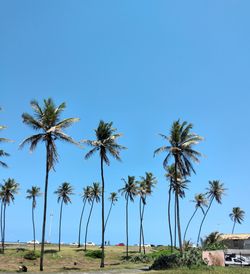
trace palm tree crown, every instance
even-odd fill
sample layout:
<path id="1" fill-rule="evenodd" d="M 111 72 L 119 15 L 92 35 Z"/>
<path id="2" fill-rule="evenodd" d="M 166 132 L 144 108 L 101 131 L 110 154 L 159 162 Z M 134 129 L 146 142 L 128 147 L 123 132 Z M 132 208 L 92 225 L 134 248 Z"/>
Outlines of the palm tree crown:
<path id="1" fill-rule="evenodd" d="M 236 222 L 240 224 L 244 221 L 245 213 L 246 212 L 239 207 L 235 207 L 232 209 L 232 213 L 229 214 L 229 216 L 233 222 Z"/>
<path id="2" fill-rule="evenodd" d="M 4 184 L 0 184 L 0 190 L 2 198 L 2 200 L 4 204 L 8 205 L 11 203 L 9 202 L 14 202 L 15 197 L 14 195 L 18 193 L 19 188 L 19 184 L 13 179 L 9 178 L 6 180 L 4 180 Z"/>
<path id="3" fill-rule="evenodd" d="M 72 202 L 71 201 L 71 200 L 69 196 L 72 195 L 73 195 L 73 187 L 69 184 L 71 183 L 65 182 L 63 183 L 62 184 L 62 185 L 58 187 L 58 188 L 54 193 L 58 195 L 58 198 L 57 200 L 59 203 L 62 198 L 63 203 L 67 204 Z"/>
<path id="4" fill-rule="evenodd" d="M 203 207 L 207 207 L 208 206 L 208 202 L 205 196 L 205 194 L 201 193 L 197 194 L 196 194 L 194 198 L 193 202 L 195 202 L 195 207 L 197 208 L 201 208 L 204 214 L 204 212 Z"/>
<path id="5" fill-rule="evenodd" d="M 110 195 L 109 200 L 110 200 L 112 205 L 114 205 L 114 203 L 118 201 L 118 196 L 116 192 L 111 192 Z"/>
<path id="6" fill-rule="evenodd" d="M 30 190 L 29 188 L 26 192 L 28 195 L 25 197 L 28 199 L 32 199 L 32 207 L 35 208 L 36 206 L 36 197 L 41 196 L 40 187 L 34 186 L 32 186 Z"/>
<path id="7" fill-rule="evenodd" d="M 203 138 L 196 134 L 190 132 L 193 126 L 192 124 L 186 122 L 180 123 L 180 119 L 174 122 L 170 131 L 170 137 L 162 134 L 159 135 L 161 136 L 170 143 L 170 145 L 166 145 L 159 148 L 155 150 L 154 155 L 158 154 L 162 152 L 167 152 L 167 155 L 164 160 L 163 163 L 164 168 L 166 168 L 169 161 L 170 157 L 173 157 L 178 168 L 182 176 L 186 176 L 191 174 L 191 171 L 195 172 L 191 162 L 199 162 L 199 158 L 202 154 L 192 148 L 193 146 L 199 143 Z"/>
<path id="8" fill-rule="evenodd" d="M 23 122 L 36 131 L 42 132 L 31 136 L 27 138 L 20 144 L 20 148 L 27 144 L 30 144 L 30 151 L 34 150 L 39 142 L 43 141 L 47 143 L 48 149 L 48 169 L 54 168 L 55 163 L 58 161 L 58 154 L 56 149 L 55 140 L 57 139 L 71 143 L 78 144 L 70 136 L 66 135 L 63 131 L 64 129 L 69 127 L 75 122 L 79 121 L 79 118 L 70 118 L 64 119 L 60 121 L 60 116 L 63 111 L 66 107 L 65 102 L 56 107 L 52 99 L 50 98 L 44 101 L 44 108 L 40 107 L 37 101 L 31 101 L 31 106 L 34 112 L 34 116 L 27 113 L 22 114 Z"/>
<path id="9" fill-rule="evenodd" d="M 100 184 L 98 182 L 94 182 L 90 189 L 90 199 L 95 201 L 96 203 L 100 202 L 101 191 Z"/>
<path id="10" fill-rule="evenodd" d="M 118 191 L 120 191 L 122 195 L 124 195 L 126 200 L 128 200 L 128 199 L 133 202 L 135 197 L 138 193 L 138 188 L 136 184 L 135 177 L 133 176 L 128 176 L 128 180 L 127 181 L 123 178 L 122 177 L 123 182 L 124 180 L 125 186 Z"/>
<path id="11" fill-rule="evenodd" d="M 222 202 L 222 196 L 223 194 L 224 196 L 226 188 L 225 190 L 224 185 L 222 182 L 221 184 L 219 180 L 212 180 L 214 181 L 209 181 L 209 188 L 207 188 L 207 195 L 210 200 L 211 200 L 215 199 L 220 205 Z"/>

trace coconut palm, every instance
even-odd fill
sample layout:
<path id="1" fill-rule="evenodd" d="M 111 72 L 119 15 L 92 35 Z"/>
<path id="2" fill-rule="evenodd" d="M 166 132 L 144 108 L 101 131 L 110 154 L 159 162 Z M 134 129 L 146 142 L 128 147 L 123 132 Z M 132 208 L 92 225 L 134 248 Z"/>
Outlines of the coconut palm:
<path id="1" fill-rule="evenodd" d="M 235 207 L 231 210 L 233 211 L 229 214 L 229 216 L 233 222 L 232 234 L 234 233 L 235 225 L 236 223 L 241 224 L 244 220 L 245 214 L 244 210 L 243 210 L 239 207 Z"/>
<path id="2" fill-rule="evenodd" d="M 61 200 L 60 210 L 59 223 L 59 237 L 58 244 L 59 252 L 61 249 L 61 230 L 62 214 L 63 204 L 68 205 L 66 204 L 71 203 L 70 195 L 73 195 L 73 187 L 67 182 L 63 182 L 54 193 L 58 196 L 57 200 L 58 204 Z"/>
<path id="3" fill-rule="evenodd" d="M 200 238 L 201 230 L 202 230 L 202 226 L 207 215 L 209 211 L 214 200 L 219 204 L 223 203 L 222 202 L 222 197 L 225 193 L 225 190 L 224 185 L 222 182 L 221 184 L 219 180 L 212 180 L 214 181 L 209 181 L 209 188 L 207 188 L 207 197 L 209 200 L 209 204 L 207 209 L 202 219 L 199 230 L 197 240 L 197 246 L 198 246 Z"/>
<path id="4" fill-rule="evenodd" d="M 138 189 L 136 184 L 135 177 L 133 176 L 128 176 L 127 182 L 124 178 L 122 178 L 123 182 L 124 180 L 125 186 L 119 190 L 120 193 L 125 196 L 126 202 L 126 257 L 128 260 L 128 243 L 129 239 L 128 228 L 128 204 L 129 200 L 134 203 L 134 199 L 138 193 Z"/>
<path id="5" fill-rule="evenodd" d="M 83 215 L 86 203 L 86 202 L 91 200 L 91 188 L 92 187 L 88 186 L 84 188 L 83 187 L 83 192 L 81 196 L 83 200 L 83 204 L 81 212 L 79 225 L 78 242 L 78 247 L 82 246 L 81 245 L 80 242 L 81 244 L 81 228 Z"/>
<path id="6" fill-rule="evenodd" d="M 101 120 L 96 130 L 95 129 L 96 140 L 82 140 L 82 141 L 93 148 L 85 155 L 85 159 L 89 159 L 95 152 L 99 151 L 101 162 L 101 168 L 102 190 L 102 219 L 102 255 L 100 267 L 104 267 L 104 246 L 105 232 L 104 201 L 105 197 L 104 196 L 105 187 L 104 174 L 104 166 L 103 168 L 104 163 L 110 166 L 110 161 L 107 154 L 109 154 L 117 160 L 121 161 L 120 155 L 120 151 L 126 148 L 116 143 L 116 141 L 121 135 L 120 133 L 116 133 L 115 134 L 116 130 L 113 126 L 113 122 L 107 123 Z"/>
<path id="7" fill-rule="evenodd" d="M 9 206 L 11 202 L 14 202 L 15 196 L 16 193 L 17 195 L 19 188 L 19 184 L 13 179 L 9 178 L 6 180 L 4 180 L 4 184 L 0 184 L 0 193 L 1 193 L 3 209 L 2 214 L 2 240 L 1 238 L 2 244 L 2 253 L 4 253 L 5 234 L 6 215 L 6 207 L 8 204 Z"/>
<path id="8" fill-rule="evenodd" d="M 220 233 L 217 231 L 213 232 L 210 233 L 210 234 L 206 236 L 202 242 L 203 247 L 207 247 L 206 246 L 218 243 L 218 242 L 220 239 L 221 233 Z"/>
<path id="9" fill-rule="evenodd" d="M 204 217 L 205 212 L 203 208 L 203 207 L 207 207 L 207 204 L 208 202 L 205 196 L 205 194 L 199 193 L 200 194 L 196 194 L 193 201 L 191 201 L 195 203 L 195 209 L 190 219 L 189 220 L 184 233 L 183 242 L 185 242 L 185 240 L 186 234 L 190 224 L 196 213 L 199 208 L 200 208 L 203 214 Z"/>
<path id="10" fill-rule="evenodd" d="M 199 158 L 202 154 L 192 148 L 193 146 L 199 143 L 203 139 L 200 136 L 191 132 L 193 125 L 189 123 L 189 125 L 186 121 L 181 123 L 179 120 L 173 122 L 170 132 L 170 135 L 168 136 L 161 134 L 159 135 L 165 140 L 169 142 L 169 144 L 159 148 L 154 151 L 154 155 L 158 154 L 162 152 L 166 152 L 167 154 L 163 162 L 163 167 L 166 168 L 171 157 L 174 161 L 175 172 L 175 176 L 174 181 L 177 185 L 177 174 L 179 171 L 182 177 L 190 176 L 192 172 L 196 173 L 192 165 L 192 162 L 199 162 Z M 179 246 L 182 254 L 182 245 L 181 228 L 179 212 L 179 203 L 178 196 L 177 194 L 176 199 L 177 220 L 178 232 Z"/>
<path id="11" fill-rule="evenodd" d="M 111 192 L 110 195 L 109 199 L 110 201 L 110 206 L 109 210 L 105 223 L 105 229 L 106 231 L 106 226 L 111 212 L 112 208 L 115 203 L 116 202 L 118 201 L 118 197 L 116 192 Z"/>
<path id="12" fill-rule="evenodd" d="M 140 219 L 140 228 L 139 247 L 139 252 L 141 252 L 141 241 L 143 247 L 144 253 L 145 255 L 145 248 L 143 224 L 144 213 L 146 202 L 146 198 L 152 194 L 152 189 L 155 185 L 157 183 L 156 179 L 152 173 L 150 172 L 146 172 L 145 175 L 147 176 L 141 176 L 141 181 L 139 182 L 138 193 L 140 197 L 139 207 Z"/>
<path id="13" fill-rule="evenodd" d="M 40 187 L 34 186 L 32 186 L 30 190 L 29 188 L 26 192 L 28 195 L 26 197 L 27 199 L 31 199 L 32 201 L 32 220 L 33 232 L 34 248 L 34 252 L 36 248 L 35 240 L 36 241 L 35 224 L 34 209 L 35 211 L 36 205 L 36 198 L 40 196 L 41 196 Z"/>
<path id="14" fill-rule="evenodd" d="M 88 198 L 91 203 L 91 206 L 87 222 L 85 232 L 85 246 L 84 250 L 86 251 L 87 238 L 88 228 L 89 223 L 93 208 L 94 204 L 95 201 L 96 203 L 100 202 L 101 191 L 100 184 L 96 182 L 94 182 L 90 190 L 90 197 Z"/>
<path id="15" fill-rule="evenodd" d="M 46 166 L 45 181 L 44 202 L 43 213 L 42 236 L 41 248 L 40 265 L 40 271 L 43 271 L 44 250 L 45 236 L 46 223 L 47 203 L 47 197 L 49 177 L 49 173 L 51 169 L 54 169 L 55 165 L 58 160 L 58 154 L 55 141 L 58 140 L 64 141 L 68 143 L 74 144 L 78 144 L 69 136 L 62 131 L 70 126 L 80 120 L 77 118 L 70 118 L 64 119 L 60 121 L 60 116 L 65 109 L 67 104 L 63 103 L 56 107 L 52 99 L 50 98 L 45 100 L 44 101 L 44 105 L 42 108 L 37 101 L 31 101 L 31 106 L 34 112 L 34 116 L 33 116 L 25 112 L 22 116 L 23 122 L 39 133 L 31 136 L 27 138 L 20 144 L 20 148 L 27 144 L 31 145 L 30 146 L 30 151 L 34 150 L 39 142 L 44 142 L 46 149 Z"/>

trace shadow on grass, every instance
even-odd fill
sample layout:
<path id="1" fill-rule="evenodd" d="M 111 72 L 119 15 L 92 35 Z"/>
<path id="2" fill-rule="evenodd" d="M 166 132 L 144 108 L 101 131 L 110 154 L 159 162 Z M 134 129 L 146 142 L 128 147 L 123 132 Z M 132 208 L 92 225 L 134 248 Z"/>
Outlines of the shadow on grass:
<path id="1" fill-rule="evenodd" d="M 88 251 L 83 248 L 78 248 L 74 250 L 77 252 L 85 252 Z"/>
<path id="2" fill-rule="evenodd" d="M 52 249 L 48 249 L 50 250 L 45 250 L 44 253 L 47 254 L 53 254 L 58 253 L 58 250 Z"/>
<path id="3" fill-rule="evenodd" d="M 62 270 L 71 271 L 76 270 L 80 270 L 80 268 L 76 267 L 63 267 Z"/>

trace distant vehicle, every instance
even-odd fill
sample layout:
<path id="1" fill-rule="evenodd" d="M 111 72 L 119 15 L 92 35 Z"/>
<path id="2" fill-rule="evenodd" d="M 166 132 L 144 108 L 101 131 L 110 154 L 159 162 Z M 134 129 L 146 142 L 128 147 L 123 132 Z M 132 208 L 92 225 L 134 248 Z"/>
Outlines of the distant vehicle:
<path id="1" fill-rule="evenodd" d="M 226 254 L 225 257 L 225 266 L 250 266 L 250 262 L 249 258 L 239 255 L 231 254 Z"/>
<path id="2" fill-rule="evenodd" d="M 144 247 L 151 247 L 153 245 L 149 244 L 144 244 Z M 141 247 L 143 247 L 143 244 L 141 244 Z M 139 246 L 139 244 L 136 245 Z"/>
<path id="3" fill-rule="evenodd" d="M 87 242 L 86 245 L 90 246 L 94 246 L 97 245 L 93 242 Z"/>
<path id="4" fill-rule="evenodd" d="M 68 244 L 72 246 L 77 246 L 79 244 L 77 242 L 73 242 L 73 243 Z"/>
<path id="5" fill-rule="evenodd" d="M 123 243 L 120 243 L 116 244 L 116 246 L 125 246 L 125 244 Z"/>
<path id="6" fill-rule="evenodd" d="M 27 244 L 34 244 L 34 240 L 30 240 L 32 241 L 28 241 Z M 36 240 L 35 243 L 36 244 L 40 244 L 40 242 Z"/>

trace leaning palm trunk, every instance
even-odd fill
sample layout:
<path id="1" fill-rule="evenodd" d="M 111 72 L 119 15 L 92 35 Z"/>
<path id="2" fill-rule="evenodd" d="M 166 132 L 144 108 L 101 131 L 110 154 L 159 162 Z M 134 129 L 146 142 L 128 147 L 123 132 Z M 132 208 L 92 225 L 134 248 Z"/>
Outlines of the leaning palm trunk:
<path id="1" fill-rule="evenodd" d="M 168 195 L 169 193 L 168 206 L 168 218 L 169 232 L 170 236 L 171 248 L 171 254 L 173 251 L 173 240 L 172 235 L 171 220 L 171 186 L 169 187 L 169 191 Z"/>
<path id="2" fill-rule="evenodd" d="M 34 202 L 34 198 L 33 197 L 32 210 L 32 219 L 33 233 L 34 247 L 34 252 L 36 248 L 36 242 L 35 244 L 36 238 L 35 231 L 35 227 L 34 212 L 34 205 L 33 207 Z"/>
<path id="3" fill-rule="evenodd" d="M 143 253 L 145 254 L 146 253 L 145 250 L 144 233 L 143 224 L 143 220 L 144 214 L 145 204 L 143 204 L 142 211 L 141 227 L 141 235 L 143 247 Z"/>
<path id="4" fill-rule="evenodd" d="M 81 245 L 80 243 L 81 241 L 81 228 L 83 215 L 86 203 L 87 200 L 85 198 L 83 205 L 81 213 L 79 226 L 78 241 L 78 247 L 82 246 Z"/>
<path id="5" fill-rule="evenodd" d="M 111 201 L 111 203 L 107 217 L 105 222 L 104 229 L 106 232 L 106 228 L 108 220 L 110 216 L 110 215 L 112 208 L 113 204 Z"/>
<path id="6" fill-rule="evenodd" d="M 103 268 L 104 266 L 104 249 L 105 233 L 105 225 L 104 221 L 105 223 L 104 208 L 104 190 L 105 184 L 104 179 L 103 162 L 103 157 L 101 157 L 101 170 L 102 186 L 102 246 L 101 244 L 102 251 L 100 267 Z"/>
<path id="7" fill-rule="evenodd" d="M 46 170 L 45 183 L 44 200 L 43 220 L 42 233 L 41 253 L 40 262 L 40 271 L 43 271 L 44 250 L 45 238 L 46 221 L 47 203 L 48 182 L 49 174 L 49 154 L 50 156 L 49 149 L 49 145 L 47 142 L 46 147 Z"/>
<path id="8" fill-rule="evenodd" d="M 127 196 L 126 203 L 126 258 L 128 261 L 128 236 L 129 238 L 128 231 L 128 198 Z"/>
<path id="9" fill-rule="evenodd" d="M 185 242 L 185 240 L 186 234 L 190 224 L 198 209 L 198 208 L 197 206 L 191 217 L 187 225 L 184 233 L 183 242 Z"/>
<path id="10" fill-rule="evenodd" d="M 1 238 L 2 240 L 3 226 L 3 201 L 1 201 L 1 207 L 0 216 L 0 220 L 1 234 Z"/>
<path id="11" fill-rule="evenodd" d="M 232 230 L 232 234 L 234 234 L 235 224 L 236 226 L 236 220 L 234 220 L 234 222 Z"/>
<path id="12" fill-rule="evenodd" d="M 140 222 L 140 227 L 139 232 L 140 230 L 139 245 L 139 253 L 141 253 L 141 249 L 142 237 L 142 210 L 141 206 L 142 202 L 142 198 L 140 198 L 139 205 Z"/>
<path id="13" fill-rule="evenodd" d="M 5 247 L 5 230 L 6 214 L 6 201 L 4 201 L 3 212 L 3 224 L 2 239 L 2 252 L 4 255 Z"/>
<path id="14" fill-rule="evenodd" d="M 60 210 L 59 225 L 59 237 L 58 246 L 60 252 L 61 249 L 61 229 L 62 215 L 63 204 L 63 200 L 62 198 Z"/>
<path id="15" fill-rule="evenodd" d="M 197 245 L 196 243 L 197 247 L 198 247 L 200 239 L 200 237 L 202 226 L 206 217 L 211 206 L 214 199 L 214 196 L 210 201 L 209 205 L 204 215 L 201 223 L 200 226 L 197 239 Z"/>
<path id="16" fill-rule="evenodd" d="M 177 245 L 176 244 L 177 228 L 177 202 L 176 197 L 175 195 L 175 199 L 174 204 L 175 202 L 174 211 L 174 217 L 175 219 L 174 222 L 175 220 L 174 225 L 174 247 L 176 248 Z"/>
<path id="17" fill-rule="evenodd" d="M 85 235 L 85 246 L 84 250 L 86 251 L 87 250 L 86 247 L 87 239 L 88 227 L 92 211 L 94 203 L 94 199 L 92 199 L 92 202 L 90 211 L 86 226 Z"/>

